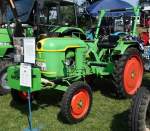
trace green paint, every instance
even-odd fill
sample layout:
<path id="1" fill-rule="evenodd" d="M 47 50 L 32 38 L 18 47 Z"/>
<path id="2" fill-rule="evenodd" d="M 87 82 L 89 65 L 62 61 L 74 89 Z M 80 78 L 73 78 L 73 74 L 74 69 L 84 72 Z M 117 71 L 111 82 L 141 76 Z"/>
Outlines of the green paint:
<path id="1" fill-rule="evenodd" d="M 98 38 L 99 33 L 102 20 L 106 12 L 104 11 L 106 10 L 101 10 L 99 13 L 99 20 L 97 26 L 96 35 L 95 36 L 97 42 Z"/>
<path id="2" fill-rule="evenodd" d="M 27 87 L 21 87 L 20 84 L 20 70 L 19 66 L 13 66 L 9 67 L 7 72 L 8 74 L 7 78 L 8 80 L 8 84 L 11 88 L 16 89 L 20 91 L 27 91 Z M 31 90 L 32 92 L 37 91 L 42 89 L 41 84 L 41 73 L 39 69 L 40 68 L 32 68 L 32 86 Z"/>
<path id="3" fill-rule="evenodd" d="M 5 56 L 6 52 L 9 48 L 13 48 L 13 46 L 12 45 L 2 46 L 0 44 L 0 58 Z"/>
<path id="4" fill-rule="evenodd" d="M 135 20 L 134 21 L 133 25 L 132 34 L 133 36 L 137 36 L 137 26 L 138 18 L 140 14 L 140 7 L 134 7 Z"/>
<path id="5" fill-rule="evenodd" d="M 114 47 L 113 54 L 114 55 L 123 55 L 127 48 L 131 46 L 131 45 L 135 45 L 130 42 L 126 43 L 128 42 L 123 41 L 119 41 L 118 44 L 118 45 L 115 49 Z"/>
<path id="6" fill-rule="evenodd" d="M 5 28 L 0 28 L 0 42 L 4 42 L 8 43 L 12 42 L 10 38 L 9 33 L 10 30 L 9 30 Z"/>
<path id="7" fill-rule="evenodd" d="M 4 57 L 6 53 L 7 49 L 12 48 L 14 47 L 10 44 L 11 42 L 11 38 L 10 40 L 9 32 L 11 32 L 11 31 L 5 28 L 0 28 L 0 57 Z"/>
<path id="8" fill-rule="evenodd" d="M 63 91 L 66 92 L 68 88 L 67 86 L 60 85 L 56 85 L 58 86 L 54 87 L 55 90 Z"/>
<path id="9" fill-rule="evenodd" d="M 25 33 L 27 37 L 33 37 L 33 29 L 30 25 L 29 27 L 25 29 Z"/>

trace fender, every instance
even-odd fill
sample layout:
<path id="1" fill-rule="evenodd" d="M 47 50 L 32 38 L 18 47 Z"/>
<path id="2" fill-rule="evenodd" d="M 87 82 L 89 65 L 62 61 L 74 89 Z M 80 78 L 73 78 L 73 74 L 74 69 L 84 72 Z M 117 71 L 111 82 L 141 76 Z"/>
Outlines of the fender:
<path id="1" fill-rule="evenodd" d="M 123 55 L 127 48 L 131 47 L 135 47 L 142 52 L 144 52 L 144 45 L 143 41 L 142 41 L 136 37 L 131 37 L 129 36 L 124 39 L 126 40 L 119 40 L 118 42 L 118 46 L 114 48 L 113 52 L 114 56 L 115 54 L 122 55 Z"/>
<path id="2" fill-rule="evenodd" d="M 86 40 L 86 36 L 84 31 L 80 28 L 72 27 L 59 27 L 55 29 L 54 28 L 53 32 L 61 33 L 62 36 L 72 36 L 73 35 L 80 38 L 82 40 Z"/>

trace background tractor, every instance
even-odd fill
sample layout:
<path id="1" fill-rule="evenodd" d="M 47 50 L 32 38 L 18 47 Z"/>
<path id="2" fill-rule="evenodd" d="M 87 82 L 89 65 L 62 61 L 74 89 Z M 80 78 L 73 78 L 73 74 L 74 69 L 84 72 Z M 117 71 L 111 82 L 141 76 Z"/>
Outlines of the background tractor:
<path id="1" fill-rule="evenodd" d="M 150 6 L 146 5 L 148 6 L 144 6 L 141 12 L 140 23 L 139 32 L 141 40 L 145 41 L 144 42 L 145 47 L 146 46 L 149 45 L 150 41 L 150 36 L 149 31 L 150 33 L 149 29 L 150 31 L 150 14 L 149 16 L 150 10 Z"/>
<path id="2" fill-rule="evenodd" d="M 6 68 L 10 65 L 12 64 L 12 54 L 11 54 L 13 51 L 13 47 L 11 43 L 12 43 L 12 39 L 10 37 L 10 32 L 13 31 L 8 29 L 8 28 L 0 28 L 0 68 L 1 66 L 0 73 L 0 86 L 7 88 L 5 79 L 6 77 Z M 4 5 L 4 1 L 0 1 L 0 17 L 1 15 L 0 23 L 0 27 L 2 27 L 3 22 L 3 18 L 4 14 L 6 11 Z M 4 91 L 4 90 L 0 87 L 0 94 L 5 92 Z"/>
<path id="3" fill-rule="evenodd" d="M 149 131 L 150 129 L 150 92 L 149 87 L 141 87 L 141 89 L 139 90 L 137 94 L 133 99 L 132 105 L 130 110 L 129 121 L 129 127 L 130 131 Z"/>
<path id="4" fill-rule="evenodd" d="M 34 36 L 38 39 L 41 39 L 50 35 L 62 37 L 63 36 L 70 36 L 75 35 L 73 36 L 79 37 L 79 34 L 82 38 L 86 37 L 83 30 L 76 27 L 71 27 L 72 25 L 76 25 L 77 27 L 77 13 L 75 4 L 76 3 L 63 0 L 59 1 L 54 1 L 46 0 L 42 1 L 30 0 L 18 0 L 20 1 L 14 0 L 14 4 L 15 2 L 14 9 L 9 0 L 2 0 L 4 1 L 0 1 L 0 5 L 1 9 L 0 12 L 1 16 L 0 27 L 0 67 L 1 65 L 0 74 L 0 94 L 4 94 L 9 91 L 6 89 L 10 89 L 9 88 L 6 81 L 7 72 L 6 74 L 7 67 L 13 63 L 14 55 L 15 55 L 14 48 L 14 44 L 13 37 L 29 37 Z M 71 10 L 67 16 L 68 18 L 64 17 L 63 12 L 67 10 Z M 51 32 L 56 32 L 52 34 Z"/>
<path id="5" fill-rule="evenodd" d="M 121 97 L 133 96 L 139 88 L 141 84 L 143 76 L 143 64 L 141 56 L 141 52 L 143 51 L 143 43 L 138 40 L 137 36 L 136 27 L 140 9 L 138 7 L 134 7 L 136 8 L 124 9 L 100 10 L 99 17 L 97 27 L 95 34 L 95 39 L 92 41 L 87 40 L 83 33 L 82 33 L 81 29 L 76 29 L 66 33 L 56 32 L 54 31 L 61 28 L 61 26 L 51 29 L 51 31 L 46 31 L 43 36 L 43 31 L 39 32 L 44 28 L 40 26 L 40 27 L 32 33 L 39 34 L 34 36 L 36 41 L 36 64 L 32 65 L 32 86 L 31 90 L 33 99 L 37 92 L 47 88 L 62 91 L 64 92 L 61 103 L 61 114 L 66 121 L 70 123 L 75 123 L 80 121 L 86 118 L 89 113 L 92 103 L 92 93 L 91 88 L 86 82 L 86 78 L 91 75 L 95 75 L 100 78 L 104 78 L 107 76 L 111 76 L 113 80 L 117 94 Z M 24 37 L 14 37 L 15 43 L 15 48 L 17 55 L 15 55 L 16 64 L 8 68 L 8 74 L 7 78 L 8 80 L 8 84 L 11 88 L 11 94 L 14 101 L 20 101 L 24 102 L 27 101 L 27 88 L 20 85 L 20 63 L 23 63 L 24 53 L 23 54 Z M 122 32 L 122 23 L 119 24 L 119 30 L 114 30 L 105 37 L 101 37 L 100 32 L 102 21 L 107 14 L 110 13 L 114 14 L 114 12 L 120 13 L 125 15 L 127 11 L 132 12 L 133 16 L 130 32 Z M 49 23 L 49 20 L 46 21 Z"/>
<path id="6" fill-rule="evenodd" d="M 144 52 L 143 56 L 144 58 L 144 62 L 145 70 L 149 71 L 150 67 L 149 60 L 150 53 L 149 55 L 150 48 L 150 44 L 149 46 L 150 42 L 150 14 L 149 16 L 150 12 L 150 5 L 145 5 L 142 10 L 141 13 L 140 27 L 138 29 L 140 38 L 144 43 Z"/>

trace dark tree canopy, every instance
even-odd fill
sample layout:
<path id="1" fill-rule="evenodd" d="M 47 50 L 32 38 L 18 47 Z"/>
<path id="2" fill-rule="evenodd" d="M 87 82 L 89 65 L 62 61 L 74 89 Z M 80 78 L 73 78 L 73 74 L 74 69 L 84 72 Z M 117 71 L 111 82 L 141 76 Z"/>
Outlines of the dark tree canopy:
<path id="1" fill-rule="evenodd" d="M 85 0 L 91 4 L 99 0 Z"/>

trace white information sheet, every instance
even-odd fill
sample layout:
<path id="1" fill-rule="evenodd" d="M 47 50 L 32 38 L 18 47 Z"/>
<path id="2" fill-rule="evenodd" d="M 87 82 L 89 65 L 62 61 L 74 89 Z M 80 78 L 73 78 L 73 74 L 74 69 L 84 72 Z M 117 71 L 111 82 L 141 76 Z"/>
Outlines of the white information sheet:
<path id="1" fill-rule="evenodd" d="M 21 62 L 20 71 L 20 86 L 29 87 L 29 88 L 32 87 L 32 77 L 31 74 L 32 76 L 31 71 L 31 65 L 30 64 L 22 63 Z"/>
<path id="2" fill-rule="evenodd" d="M 24 62 L 26 63 L 35 64 L 35 38 L 24 38 Z"/>

